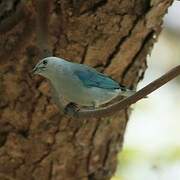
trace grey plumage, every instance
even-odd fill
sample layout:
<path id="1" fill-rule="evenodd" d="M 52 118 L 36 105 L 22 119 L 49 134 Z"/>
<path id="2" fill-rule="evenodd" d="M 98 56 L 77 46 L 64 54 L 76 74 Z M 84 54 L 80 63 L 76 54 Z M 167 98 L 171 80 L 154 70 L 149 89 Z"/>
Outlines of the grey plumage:
<path id="1" fill-rule="evenodd" d="M 125 88 L 124 86 L 120 86 L 118 82 L 115 81 L 106 75 L 98 72 L 95 69 L 83 64 L 73 63 L 60 58 L 54 57 L 49 57 L 42 60 L 37 64 L 33 70 L 34 74 L 39 74 L 45 77 L 50 80 L 53 87 L 58 95 L 56 95 L 64 106 L 71 102 L 81 106 L 95 107 L 99 107 L 99 106 L 109 102 L 113 99 L 120 95 L 124 96 L 128 96 L 133 94 L 135 92 Z"/>

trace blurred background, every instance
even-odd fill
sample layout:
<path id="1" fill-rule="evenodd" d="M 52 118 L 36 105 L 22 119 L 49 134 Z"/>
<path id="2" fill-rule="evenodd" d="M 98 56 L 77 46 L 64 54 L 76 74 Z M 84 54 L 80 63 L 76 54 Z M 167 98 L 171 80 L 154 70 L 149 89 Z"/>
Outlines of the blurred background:
<path id="1" fill-rule="evenodd" d="M 148 98 L 142 100 L 134 105 L 133 106 L 133 111 L 129 121 L 125 137 L 125 143 L 122 151 L 118 157 L 119 164 L 115 175 L 111 180 L 180 180 L 180 76 L 165 85 L 148 96 Z M 154 47 L 151 56 L 147 58 L 148 68 L 145 74 L 144 80 L 139 84 L 138 89 L 143 87 L 169 70 L 180 63 L 180 1 L 174 1 L 173 5 L 169 8 L 168 13 L 165 17 L 164 20 L 163 30 L 157 42 Z"/>

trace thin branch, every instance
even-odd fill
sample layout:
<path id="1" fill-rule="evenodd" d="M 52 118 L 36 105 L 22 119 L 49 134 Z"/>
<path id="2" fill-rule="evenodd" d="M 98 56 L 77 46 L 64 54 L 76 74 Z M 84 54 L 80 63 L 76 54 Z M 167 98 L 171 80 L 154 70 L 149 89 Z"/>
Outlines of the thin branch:
<path id="1" fill-rule="evenodd" d="M 110 116 L 117 112 L 118 112 L 128 107 L 132 104 L 135 103 L 141 99 L 145 97 L 168 82 L 169 81 L 180 75 L 180 65 L 177 66 L 168 72 L 152 82 L 131 96 L 124 99 L 123 100 L 106 107 L 94 110 L 89 110 L 83 109 L 79 111 L 77 111 L 74 109 L 70 108 L 66 108 L 65 114 L 66 112 L 66 114 L 75 118 L 97 118 Z"/>
<path id="2" fill-rule="evenodd" d="M 41 52 L 40 53 L 42 57 L 52 56 L 52 54 L 49 47 L 49 43 L 48 39 L 49 35 L 48 29 L 50 15 L 50 11 L 52 2 L 51 0 L 35 0 L 36 10 L 37 11 L 36 18 L 37 36 L 37 43 L 38 47 Z"/>

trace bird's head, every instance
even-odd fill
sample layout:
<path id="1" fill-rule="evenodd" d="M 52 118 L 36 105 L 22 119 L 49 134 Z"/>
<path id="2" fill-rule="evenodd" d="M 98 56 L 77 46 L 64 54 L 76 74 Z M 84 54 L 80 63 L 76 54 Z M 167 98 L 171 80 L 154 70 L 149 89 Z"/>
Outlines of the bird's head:
<path id="1" fill-rule="evenodd" d="M 34 74 L 38 74 L 45 77 L 49 79 L 54 73 L 58 68 L 58 71 L 61 71 L 64 60 L 60 58 L 54 57 L 48 57 L 46 58 L 45 58 L 39 61 L 33 69 L 32 72 Z"/>
<path id="2" fill-rule="evenodd" d="M 33 68 L 32 73 L 34 74 L 38 74 L 43 76 L 46 77 L 47 73 L 51 63 L 50 64 L 50 60 L 48 58 L 44 58 L 46 59 L 43 59 L 37 63 L 35 67 Z"/>

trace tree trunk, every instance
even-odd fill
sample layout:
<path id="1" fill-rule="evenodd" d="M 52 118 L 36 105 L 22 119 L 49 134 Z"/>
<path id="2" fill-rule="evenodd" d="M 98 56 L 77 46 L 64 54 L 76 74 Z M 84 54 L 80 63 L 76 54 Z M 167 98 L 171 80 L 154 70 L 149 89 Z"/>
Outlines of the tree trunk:
<path id="1" fill-rule="evenodd" d="M 122 149 L 124 134 L 128 119 L 130 110 L 126 110 L 119 112 L 112 117 L 108 117 L 99 119 L 74 119 L 63 116 L 58 112 L 58 108 L 52 102 L 48 82 L 43 78 L 39 76 L 31 76 L 31 71 L 34 65 L 39 61 L 36 43 L 35 16 L 35 10 L 33 1 L 29 1 L 25 2 L 17 0 L 2 0 L 0 3 L 0 72 L 0 180 L 102 180 L 106 180 L 110 179 L 115 171 L 117 163 L 117 153 Z M 53 55 L 95 67 L 100 71 L 105 73 L 128 87 L 132 88 L 136 87 L 138 81 L 142 79 L 146 66 L 146 57 L 161 30 L 162 19 L 168 8 L 172 2 L 172 0 L 130 0 L 64 0 L 58 1 L 54 0 L 54 4 L 51 13 L 50 21 L 49 25 L 50 29 L 50 45 Z"/>

